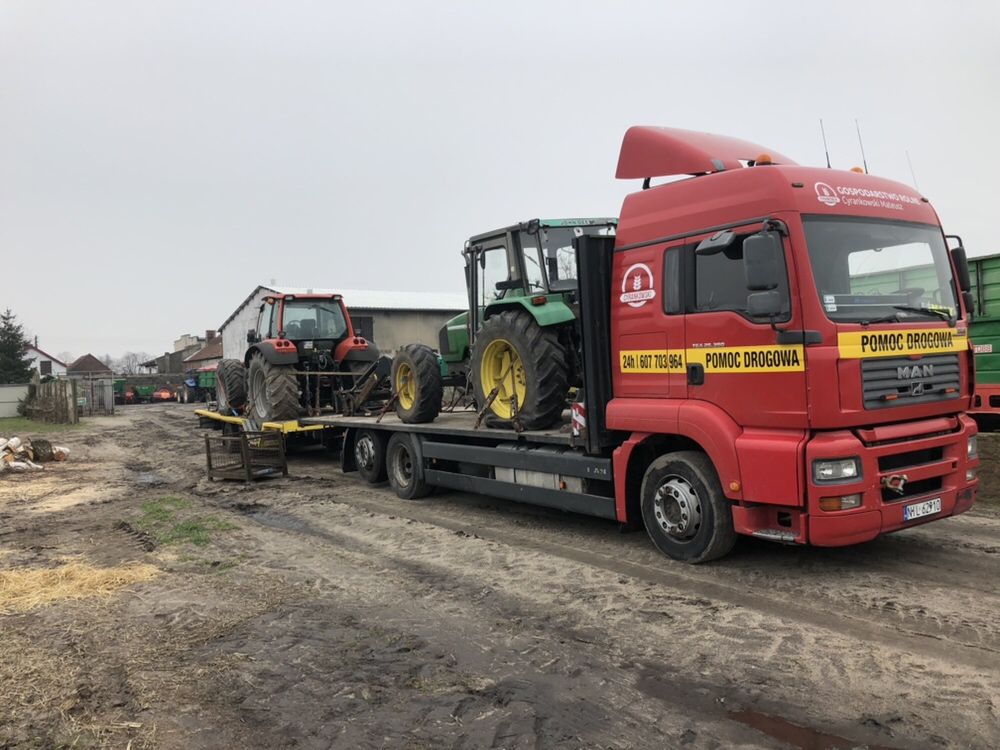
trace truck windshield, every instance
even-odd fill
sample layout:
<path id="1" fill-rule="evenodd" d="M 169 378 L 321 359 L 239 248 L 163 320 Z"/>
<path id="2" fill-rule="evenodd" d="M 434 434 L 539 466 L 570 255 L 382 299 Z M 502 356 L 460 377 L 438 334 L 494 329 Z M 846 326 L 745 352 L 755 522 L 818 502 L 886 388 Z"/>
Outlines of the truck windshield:
<path id="1" fill-rule="evenodd" d="M 285 302 L 283 317 L 283 327 L 286 338 L 293 340 L 316 339 L 340 339 L 346 334 L 346 322 L 338 302 L 331 300 L 294 300 Z"/>
<path id="2" fill-rule="evenodd" d="M 850 218 L 804 217 L 804 228 L 814 277 L 822 306 L 830 320 L 841 322 L 895 322 L 954 318 L 957 309 L 947 248 L 939 228 L 927 225 Z"/>
<path id="3" fill-rule="evenodd" d="M 550 227 L 543 225 L 535 236 L 522 233 L 522 246 L 525 251 L 526 267 L 530 283 L 540 288 L 540 269 L 544 268 L 550 290 L 557 291 L 571 290 L 577 288 L 577 276 L 576 257 L 572 242 L 575 237 L 585 235 L 615 235 L 615 226 L 611 224 L 595 225 Z M 541 267 L 536 261 L 539 243 L 540 249 Z"/>

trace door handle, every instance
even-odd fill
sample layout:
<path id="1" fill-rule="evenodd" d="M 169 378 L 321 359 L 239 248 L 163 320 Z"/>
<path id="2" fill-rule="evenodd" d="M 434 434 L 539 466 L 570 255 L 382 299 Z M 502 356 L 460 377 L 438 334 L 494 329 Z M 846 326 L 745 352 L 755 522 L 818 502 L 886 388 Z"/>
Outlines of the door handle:
<path id="1" fill-rule="evenodd" d="M 705 378 L 704 367 L 702 364 L 688 364 L 686 369 L 687 371 L 687 381 L 689 385 L 700 385 L 704 384 L 704 376 Z"/>

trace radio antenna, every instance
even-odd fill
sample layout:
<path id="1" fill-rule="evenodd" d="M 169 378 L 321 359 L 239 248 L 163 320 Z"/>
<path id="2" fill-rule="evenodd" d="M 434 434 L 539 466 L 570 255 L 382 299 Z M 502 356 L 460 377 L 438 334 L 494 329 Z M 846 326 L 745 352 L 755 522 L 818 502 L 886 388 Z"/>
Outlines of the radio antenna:
<path id="1" fill-rule="evenodd" d="M 830 158 L 822 117 L 819 121 L 820 124 L 822 137 L 826 159 L 826 164 L 827 168 L 831 168 Z"/>
<path id="2" fill-rule="evenodd" d="M 856 129 L 858 137 L 862 158 L 865 174 L 869 173 L 860 129 L 859 123 L 857 118 L 855 118 Z"/>
<path id="3" fill-rule="evenodd" d="M 914 186 L 918 192 L 920 191 L 915 174 L 910 156 L 908 150 L 905 150 L 905 153 L 913 182 Z"/>

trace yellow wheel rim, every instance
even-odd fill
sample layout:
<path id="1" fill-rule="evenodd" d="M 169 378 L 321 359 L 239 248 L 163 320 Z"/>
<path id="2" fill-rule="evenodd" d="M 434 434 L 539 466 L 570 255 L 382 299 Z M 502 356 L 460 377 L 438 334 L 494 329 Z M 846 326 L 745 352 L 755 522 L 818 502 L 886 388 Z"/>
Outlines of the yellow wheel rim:
<path id="1" fill-rule="evenodd" d="M 479 374 L 484 397 L 488 397 L 495 388 L 499 390 L 491 406 L 491 411 L 502 419 L 510 419 L 514 416 L 511 404 L 512 397 L 516 396 L 517 409 L 521 409 L 525 401 L 526 383 L 524 368 L 517 350 L 506 340 L 498 339 L 487 344 L 481 361 Z"/>
<path id="2" fill-rule="evenodd" d="M 416 401 L 416 380 L 412 369 L 407 363 L 400 363 L 397 368 L 394 381 L 394 387 L 400 406 L 404 409 L 411 409 Z"/>

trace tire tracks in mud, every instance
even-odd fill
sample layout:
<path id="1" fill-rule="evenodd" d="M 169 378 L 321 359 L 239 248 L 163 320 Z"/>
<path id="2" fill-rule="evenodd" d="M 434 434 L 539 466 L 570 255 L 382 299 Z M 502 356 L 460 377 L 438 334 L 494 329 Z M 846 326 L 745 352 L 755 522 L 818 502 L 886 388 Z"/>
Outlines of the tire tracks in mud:
<path id="1" fill-rule="evenodd" d="M 829 741 L 836 746 L 859 746 L 889 750 L 875 720 L 869 724 L 837 722 L 823 730 L 811 728 L 808 711 L 760 694 L 756 684 L 740 680 L 739 670 L 719 670 L 715 677 L 659 662 L 649 654 L 638 662 L 629 640 L 617 641 L 591 624 L 581 623 L 569 609 L 533 606 L 533 596 L 484 586 L 481 571 L 448 570 L 440 560 L 422 561 L 405 542 L 394 552 L 387 552 L 357 528 L 329 528 L 265 505 L 242 505 L 232 508 L 268 529 L 316 540 L 355 573 L 366 567 L 375 578 L 391 574 L 392 584 L 415 601 L 433 597 L 429 612 L 420 606 L 396 605 L 427 628 L 427 615 L 441 606 L 442 597 L 452 603 L 444 608 L 450 632 L 439 645 L 461 639 L 467 640 L 463 664 L 476 664 L 476 673 L 491 674 L 501 665 L 496 689 L 506 693 L 500 703 L 527 702 L 535 713 L 535 731 L 525 730 L 500 737 L 538 740 L 541 724 L 587 726 L 599 733 L 608 727 L 594 728 L 593 711 L 612 712 L 616 731 L 601 740 L 602 747 L 612 736 L 625 747 L 642 746 L 649 741 L 649 716 L 663 710 L 689 727 L 681 737 L 701 732 L 699 745 L 709 739 L 709 746 L 749 746 L 746 726 L 778 742 Z M 551 699 L 537 685 L 559 681 L 559 669 L 575 676 L 570 702 Z M 714 606 L 702 596 L 671 597 L 674 602 L 707 615 Z M 323 575 L 325 554 L 314 547 L 311 562 L 297 556 L 296 571 L 304 561 L 311 575 Z M 529 660 L 512 645 L 523 638 L 534 639 Z M 564 713 L 570 705 L 577 714 L 589 704 L 585 722 L 578 715 L 567 725 Z M 931 747 L 934 743 L 911 740 L 906 747 Z M 406 515 L 371 512 L 389 519 L 406 519 Z M 435 639 L 425 631 L 418 631 L 417 637 Z M 796 714 L 796 722 L 780 714 Z M 851 741 L 829 731 L 855 737 Z M 487 536 L 475 535 L 481 541 L 492 542 Z M 591 563 L 562 558 L 585 566 Z M 487 653 L 493 661 L 482 661 Z M 437 530 L 452 531 L 443 525 Z"/>
<path id="2" fill-rule="evenodd" d="M 453 513 L 398 500 L 389 490 L 373 488 L 351 479 L 354 484 L 349 494 L 341 493 L 329 500 L 380 514 L 433 525 L 444 529 L 602 569 L 648 583 L 666 586 L 690 596 L 705 597 L 781 619 L 793 619 L 808 627 L 818 628 L 861 641 L 876 643 L 892 651 L 921 655 L 978 669 L 1000 670 L 1000 647 L 995 643 L 984 643 L 981 633 L 971 626 L 939 626 L 931 619 L 904 617 L 887 610 L 875 611 L 856 602 L 838 601 L 807 603 L 809 592 L 790 592 L 798 571 L 791 569 L 785 582 L 770 578 L 771 587 L 751 586 L 736 573 L 732 583 L 719 580 L 720 566 L 694 568 L 657 557 L 656 563 L 625 559 L 599 549 L 600 543 L 587 547 L 569 543 L 552 531 L 522 526 L 507 528 L 478 518 L 475 522 L 455 517 Z M 941 576 L 943 585 L 949 585 L 948 576 Z"/>

